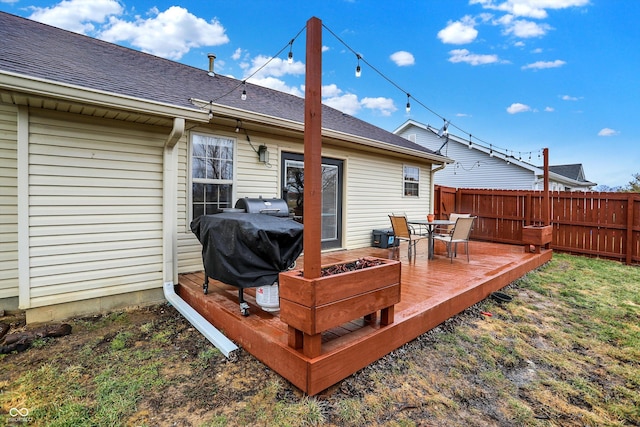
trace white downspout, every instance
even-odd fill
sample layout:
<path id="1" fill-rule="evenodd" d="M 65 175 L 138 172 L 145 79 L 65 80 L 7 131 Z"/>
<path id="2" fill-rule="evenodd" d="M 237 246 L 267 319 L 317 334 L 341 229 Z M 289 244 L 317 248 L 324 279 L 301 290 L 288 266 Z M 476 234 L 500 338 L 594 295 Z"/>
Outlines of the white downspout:
<path id="1" fill-rule="evenodd" d="M 164 282 L 163 289 L 165 298 L 204 336 L 227 357 L 239 348 L 201 315 L 176 294 L 174 285 L 178 280 L 177 255 L 177 181 L 178 161 L 176 144 L 184 134 L 185 128 L 185 118 L 174 118 L 173 127 L 164 146 L 163 173 L 163 272 Z"/>

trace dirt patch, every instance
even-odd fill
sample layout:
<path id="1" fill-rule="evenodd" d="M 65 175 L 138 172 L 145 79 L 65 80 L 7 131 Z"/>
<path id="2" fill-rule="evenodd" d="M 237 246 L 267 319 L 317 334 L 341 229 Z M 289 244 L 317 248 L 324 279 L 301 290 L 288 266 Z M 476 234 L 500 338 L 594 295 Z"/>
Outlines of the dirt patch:
<path id="1" fill-rule="evenodd" d="M 109 373 L 130 372 L 131 383 L 147 374 L 144 385 L 135 390 L 134 405 L 109 425 L 143 426 L 330 425 L 341 426 L 382 425 L 425 426 L 551 426 L 640 425 L 640 415 L 627 408 L 640 402 L 639 393 L 629 391 L 634 380 L 632 368 L 626 378 L 618 374 L 624 365 L 640 366 L 628 353 L 620 354 L 613 349 L 594 345 L 592 340 L 575 338 L 576 332 L 563 330 L 574 309 L 529 289 L 512 286 L 505 289 L 515 300 L 504 305 L 488 299 L 468 309 L 314 397 L 308 397 L 241 348 L 230 362 L 172 307 L 165 304 L 138 310 L 68 320 L 74 330 L 70 336 L 42 340 L 24 352 L 5 355 L 0 359 L 0 409 L 11 422 L 10 408 L 28 408 L 33 417 L 30 425 L 77 425 L 61 423 L 61 401 L 78 402 L 72 409 L 83 413 L 88 425 L 110 424 L 96 419 L 114 401 L 105 399 L 107 385 L 125 388 L 126 384 L 108 385 Z M 37 390 L 27 388 L 36 373 L 51 382 L 64 374 L 67 384 L 36 384 L 50 393 L 36 400 Z M 593 406 L 603 400 L 620 400 L 621 414 L 607 413 Z M 26 330 L 23 316 L 0 317 L 0 322 L 11 324 L 11 332 Z"/>

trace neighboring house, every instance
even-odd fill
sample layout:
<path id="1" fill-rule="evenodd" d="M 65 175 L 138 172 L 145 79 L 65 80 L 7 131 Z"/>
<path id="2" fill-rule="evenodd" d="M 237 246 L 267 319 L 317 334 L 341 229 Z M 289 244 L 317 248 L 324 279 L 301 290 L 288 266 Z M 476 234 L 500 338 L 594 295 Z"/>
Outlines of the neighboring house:
<path id="1" fill-rule="evenodd" d="M 45 321 L 163 300 L 163 284 L 177 281 L 179 273 L 202 270 L 201 246 L 188 227 L 195 216 L 233 206 L 240 197 L 287 197 L 293 211 L 303 201 L 298 195 L 302 181 L 303 161 L 304 99 L 216 74 L 213 70 L 199 69 L 0 12 L 0 309 L 26 309 L 28 322 Z M 432 209 L 433 167 L 452 161 L 429 149 L 336 110 L 323 106 L 323 155 L 324 161 L 323 246 L 347 249 L 370 246 L 372 229 L 390 227 L 388 216 L 394 210 L 421 217 Z"/>
<path id="2" fill-rule="evenodd" d="M 435 184 L 457 188 L 469 188 L 542 190 L 544 186 L 544 166 L 535 166 L 530 162 L 543 163 L 542 152 L 529 153 L 510 152 L 506 154 L 487 146 L 473 143 L 473 140 L 463 138 L 447 133 L 439 136 L 440 130 L 409 119 L 393 133 L 440 153 L 456 161 L 435 174 Z M 549 189 L 553 191 L 589 191 L 598 184 L 586 180 L 581 163 L 573 165 L 549 166 Z"/>

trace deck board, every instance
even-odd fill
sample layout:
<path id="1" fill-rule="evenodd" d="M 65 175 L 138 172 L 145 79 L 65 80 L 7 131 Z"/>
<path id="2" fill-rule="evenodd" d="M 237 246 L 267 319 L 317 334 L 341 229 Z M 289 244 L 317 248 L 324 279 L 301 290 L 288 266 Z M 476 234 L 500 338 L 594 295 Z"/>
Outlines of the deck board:
<path id="1" fill-rule="evenodd" d="M 551 250 L 544 250 L 539 254 L 524 251 L 523 247 L 483 242 L 470 242 L 470 263 L 462 249 L 452 263 L 437 247 L 435 260 L 428 260 L 426 254 L 426 241 L 420 241 L 416 255 L 409 261 L 404 244 L 399 250 L 371 248 L 323 253 L 322 264 L 338 263 L 368 256 L 401 260 L 401 301 L 395 305 L 395 322 L 387 326 L 379 326 L 379 316 L 373 324 L 360 319 L 346 323 L 322 334 L 322 354 L 314 358 L 305 357 L 302 352 L 288 347 L 288 325 L 281 321 L 278 314 L 263 311 L 255 304 L 255 289 L 245 289 L 245 300 L 250 306 L 250 316 L 244 317 L 240 314 L 237 288 L 209 279 L 209 295 L 202 293 L 203 272 L 180 274 L 177 291 L 182 298 L 228 337 L 307 394 L 314 395 L 331 386 L 474 304 L 551 259 Z M 298 266 L 303 266 L 302 259 L 298 259 Z"/>

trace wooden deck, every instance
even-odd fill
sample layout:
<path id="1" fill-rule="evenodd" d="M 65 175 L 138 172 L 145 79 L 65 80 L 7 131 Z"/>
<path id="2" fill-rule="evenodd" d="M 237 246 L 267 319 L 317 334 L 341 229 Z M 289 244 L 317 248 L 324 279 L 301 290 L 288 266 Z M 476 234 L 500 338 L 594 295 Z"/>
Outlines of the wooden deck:
<path id="1" fill-rule="evenodd" d="M 417 255 L 408 260 L 406 244 L 402 244 L 399 250 L 372 248 L 324 253 L 322 257 L 322 265 L 351 261 L 366 256 L 401 260 L 401 302 L 395 305 L 395 322 L 381 327 L 379 318 L 371 322 L 361 319 L 344 324 L 322 334 L 322 354 L 312 359 L 288 345 L 288 325 L 281 321 L 278 314 L 265 312 L 255 304 L 255 289 L 245 289 L 245 299 L 250 305 L 250 316 L 243 317 L 239 309 L 237 288 L 210 279 L 209 295 L 202 293 L 203 272 L 180 275 L 177 291 L 182 298 L 228 337 L 307 394 L 314 395 L 331 386 L 474 304 L 551 259 L 552 251 L 543 249 L 539 254 L 524 250 L 522 246 L 471 241 L 470 246 L 471 260 L 469 264 L 463 251 L 450 263 L 438 245 L 434 260 L 427 260 L 427 241 L 418 243 Z M 304 265 L 299 258 L 298 267 Z"/>

